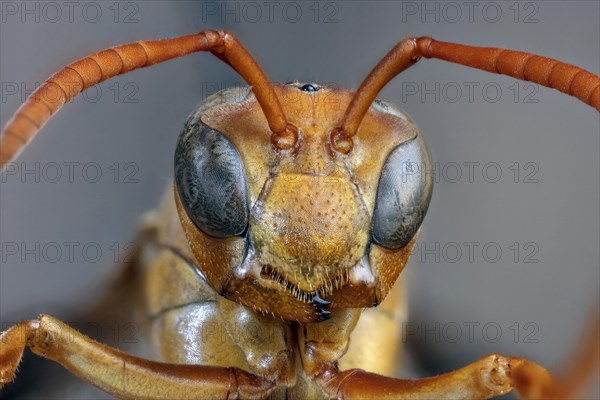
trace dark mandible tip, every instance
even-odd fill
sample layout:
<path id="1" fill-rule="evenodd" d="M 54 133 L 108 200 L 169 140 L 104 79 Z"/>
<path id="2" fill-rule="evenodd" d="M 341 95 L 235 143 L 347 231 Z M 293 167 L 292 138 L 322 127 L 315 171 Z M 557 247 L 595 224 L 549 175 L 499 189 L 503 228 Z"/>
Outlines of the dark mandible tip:
<path id="1" fill-rule="evenodd" d="M 313 306 L 314 305 L 320 307 L 326 307 L 332 304 L 330 303 L 332 302 L 323 299 L 317 295 L 315 295 L 312 299 Z"/>

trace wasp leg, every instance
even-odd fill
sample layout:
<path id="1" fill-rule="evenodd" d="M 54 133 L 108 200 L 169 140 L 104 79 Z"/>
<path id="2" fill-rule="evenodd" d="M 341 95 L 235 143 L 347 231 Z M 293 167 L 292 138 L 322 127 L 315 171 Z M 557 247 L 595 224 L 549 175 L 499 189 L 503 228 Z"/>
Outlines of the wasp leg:
<path id="1" fill-rule="evenodd" d="M 321 323 L 302 326 L 298 331 L 301 358 L 303 367 L 307 375 L 318 383 L 328 397 L 347 400 L 371 398 L 384 399 L 476 399 L 493 397 L 505 394 L 514 389 L 524 398 L 546 398 L 555 396 L 558 392 L 556 384 L 547 371 L 535 363 L 519 358 L 508 357 L 492 354 L 456 371 L 434 377 L 414 380 L 392 378 L 356 369 L 341 371 L 338 367 L 338 361 L 345 353 L 348 348 L 350 335 L 360 314 L 360 309 L 337 310 L 330 320 Z"/>
<path id="2" fill-rule="evenodd" d="M 42 315 L 36 320 L 24 321 L 14 326 L 0 335 L 0 386 L 12 380 L 26 345 L 36 354 L 55 361 L 61 364 L 76 376 L 121 399 L 149 399 L 248 398 L 264 398 L 271 392 L 276 384 L 236 368 L 213 367 L 209 366 L 168 364 L 146 360 L 129 355 L 94 341 L 53 317 Z"/>
<path id="3" fill-rule="evenodd" d="M 367 398 L 390 399 L 473 399 L 488 398 L 503 395 L 514 389 L 523 397 L 528 399 L 553 398 L 553 380 L 545 369 L 536 364 L 526 360 L 493 354 L 455 371 L 434 377 L 412 380 L 391 378 L 357 369 L 341 371 L 334 367 L 322 371 L 315 378 L 328 395 L 342 399 L 360 399 Z"/>

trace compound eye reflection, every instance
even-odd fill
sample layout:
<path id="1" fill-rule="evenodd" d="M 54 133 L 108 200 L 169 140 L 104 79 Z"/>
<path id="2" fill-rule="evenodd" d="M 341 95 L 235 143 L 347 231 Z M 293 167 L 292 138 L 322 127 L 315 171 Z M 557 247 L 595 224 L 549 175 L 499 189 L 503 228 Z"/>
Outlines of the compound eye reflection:
<path id="1" fill-rule="evenodd" d="M 431 160 L 427 145 L 420 133 L 415 138 L 407 142 L 402 143 L 392 150 L 383 166 L 378 185 L 372 224 L 372 238 L 375 243 L 385 248 L 393 250 L 406 246 L 414 236 L 423 221 L 428 208 L 431 197 L 433 184 L 433 177 L 427 172 L 431 170 Z"/>
<path id="2" fill-rule="evenodd" d="M 208 235 L 219 238 L 225 238 L 243 235 L 248 224 L 248 214 L 247 189 L 245 171 L 240 155 L 232 142 L 221 133 L 201 123 L 197 122 L 186 125 L 179 138 L 175 154 L 175 182 L 182 203 L 188 216 L 199 229 Z"/>

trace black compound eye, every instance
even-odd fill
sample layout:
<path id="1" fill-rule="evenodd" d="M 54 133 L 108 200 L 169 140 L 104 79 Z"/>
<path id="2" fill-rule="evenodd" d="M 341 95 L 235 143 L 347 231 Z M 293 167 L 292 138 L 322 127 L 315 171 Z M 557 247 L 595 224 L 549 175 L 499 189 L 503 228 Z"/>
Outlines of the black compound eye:
<path id="1" fill-rule="evenodd" d="M 372 237 L 375 243 L 385 248 L 392 249 L 398 249 L 407 245 L 414 236 L 423 221 L 428 208 L 431 197 L 433 185 L 433 177 L 431 173 L 431 159 L 427 146 L 420 133 L 417 137 L 396 147 L 389 155 L 383 167 L 379 181 L 372 223 Z"/>
<path id="2" fill-rule="evenodd" d="M 240 155 L 232 142 L 221 133 L 196 120 L 188 123 L 180 135 L 175 154 L 175 182 L 182 203 L 189 217 L 200 230 L 209 235 L 219 238 L 224 238 L 243 235 L 248 224 L 248 214 L 247 189 L 245 171 Z"/>

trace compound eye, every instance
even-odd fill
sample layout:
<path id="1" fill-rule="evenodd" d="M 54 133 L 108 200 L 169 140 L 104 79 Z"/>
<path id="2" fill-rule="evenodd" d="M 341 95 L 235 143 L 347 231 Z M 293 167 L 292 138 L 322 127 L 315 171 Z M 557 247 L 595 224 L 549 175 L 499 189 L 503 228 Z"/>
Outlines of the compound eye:
<path id="1" fill-rule="evenodd" d="M 423 221 L 427 211 L 431 197 L 433 185 L 433 178 L 430 173 L 431 169 L 431 159 L 427 145 L 420 132 L 416 138 L 401 144 L 392 150 L 384 164 L 379 180 L 372 224 L 372 238 L 375 243 L 385 248 L 393 250 L 406 246 L 414 236 Z"/>
<path id="2" fill-rule="evenodd" d="M 239 153 L 232 142 L 221 133 L 200 122 L 193 122 L 186 125 L 179 138 L 175 154 L 175 182 L 182 203 L 187 214 L 197 227 L 208 235 L 219 238 L 224 238 L 243 235 L 248 224 L 248 208 L 246 179 L 244 167 Z"/>

